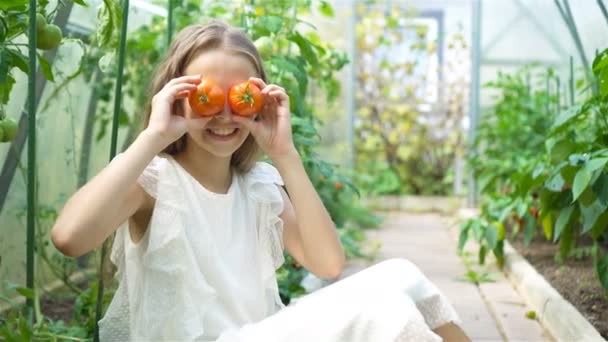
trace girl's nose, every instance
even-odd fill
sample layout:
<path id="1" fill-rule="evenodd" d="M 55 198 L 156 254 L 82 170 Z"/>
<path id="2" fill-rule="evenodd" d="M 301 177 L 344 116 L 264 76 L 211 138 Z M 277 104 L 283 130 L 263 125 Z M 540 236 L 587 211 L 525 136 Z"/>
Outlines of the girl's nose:
<path id="1" fill-rule="evenodd" d="M 222 110 L 217 116 L 217 118 L 223 121 L 227 121 L 228 122 L 232 121 L 232 115 L 231 109 L 227 100 L 226 102 L 223 109 Z"/>

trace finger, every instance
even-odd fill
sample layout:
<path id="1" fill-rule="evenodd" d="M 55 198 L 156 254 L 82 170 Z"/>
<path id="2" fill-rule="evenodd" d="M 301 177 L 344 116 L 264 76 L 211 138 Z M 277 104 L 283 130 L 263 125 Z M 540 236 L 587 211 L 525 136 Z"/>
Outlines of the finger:
<path id="1" fill-rule="evenodd" d="M 185 83 L 181 84 L 179 84 L 171 86 L 164 90 L 164 93 L 168 96 L 173 98 L 174 99 L 178 98 L 177 95 L 184 92 L 188 92 L 188 93 L 195 90 L 197 86 L 193 84 Z"/>
<path id="2" fill-rule="evenodd" d="M 265 94 L 267 94 L 272 91 L 280 91 L 285 92 L 285 89 L 279 86 L 272 84 L 268 84 L 263 90 L 262 88 L 262 93 Z"/>
<path id="3" fill-rule="evenodd" d="M 279 101 L 280 102 L 289 100 L 289 98 L 286 93 L 282 90 L 273 90 L 268 93 L 268 95 L 274 99 Z"/>
<path id="4" fill-rule="evenodd" d="M 190 92 L 188 91 L 184 91 L 182 92 L 181 92 L 175 95 L 175 99 L 180 99 L 187 98 L 189 96 Z"/>
<path id="5" fill-rule="evenodd" d="M 261 89 L 263 89 L 267 86 L 265 82 L 261 79 L 256 77 L 250 77 L 249 80 L 250 81 L 256 85 Z"/>
<path id="6" fill-rule="evenodd" d="M 187 83 L 196 84 L 200 83 L 201 79 L 201 75 L 200 74 L 198 75 L 188 75 L 175 78 L 169 81 L 166 85 L 167 86 L 171 86 L 176 84 Z"/>

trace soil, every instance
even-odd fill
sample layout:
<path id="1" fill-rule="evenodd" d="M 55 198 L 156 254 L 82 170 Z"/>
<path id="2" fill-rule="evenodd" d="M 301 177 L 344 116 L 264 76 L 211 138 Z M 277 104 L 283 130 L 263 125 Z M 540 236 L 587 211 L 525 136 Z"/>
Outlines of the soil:
<path id="1" fill-rule="evenodd" d="M 74 305 L 74 299 L 45 298 L 41 300 L 41 310 L 43 315 L 53 320 L 63 320 L 64 322 L 68 322 L 72 319 L 73 315 Z"/>
<path id="2" fill-rule="evenodd" d="M 567 300 L 595 327 L 604 338 L 608 340 L 608 292 L 602 288 L 596 275 L 592 256 L 583 256 L 579 258 L 571 257 L 562 263 L 558 263 L 555 258 L 559 251 L 559 246 L 536 237 L 527 248 L 520 239 L 511 242 L 515 249 L 531 263 L 540 274 Z M 579 243 L 578 249 L 590 243 Z"/>

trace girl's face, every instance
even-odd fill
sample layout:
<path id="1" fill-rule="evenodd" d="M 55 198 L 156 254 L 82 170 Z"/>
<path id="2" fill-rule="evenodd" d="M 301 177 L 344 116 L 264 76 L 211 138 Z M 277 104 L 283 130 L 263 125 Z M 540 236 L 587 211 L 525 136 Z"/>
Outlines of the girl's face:
<path id="1" fill-rule="evenodd" d="M 243 126 L 233 121 L 233 115 L 227 100 L 223 110 L 209 121 L 204 129 L 188 129 L 188 144 L 193 144 L 218 157 L 229 157 L 243 144 L 250 132 Z M 247 80 L 251 77 L 258 77 L 254 65 L 245 57 L 237 54 L 233 54 L 220 50 L 215 50 L 200 54 L 185 68 L 185 75 L 200 75 L 204 78 L 210 78 L 217 82 L 228 95 L 230 87 L 236 84 Z M 196 117 L 189 105 L 187 100 L 183 100 L 183 110 L 185 118 L 192 118 Z"/>

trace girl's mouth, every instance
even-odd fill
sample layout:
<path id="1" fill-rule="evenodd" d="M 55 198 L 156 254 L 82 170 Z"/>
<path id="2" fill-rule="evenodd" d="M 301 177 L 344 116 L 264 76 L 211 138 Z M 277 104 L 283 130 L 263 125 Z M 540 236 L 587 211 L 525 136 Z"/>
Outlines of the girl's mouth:
<path id="1" fill-rule="evenodd" d="M 207 133 L 213 138 L 217 140 L 223 140 L 221 141 L 229 140 L 236 136 L 238 134 L 239 130 L 238 128 L 208 128 L 210 129 L 206 129 Z"/>

